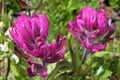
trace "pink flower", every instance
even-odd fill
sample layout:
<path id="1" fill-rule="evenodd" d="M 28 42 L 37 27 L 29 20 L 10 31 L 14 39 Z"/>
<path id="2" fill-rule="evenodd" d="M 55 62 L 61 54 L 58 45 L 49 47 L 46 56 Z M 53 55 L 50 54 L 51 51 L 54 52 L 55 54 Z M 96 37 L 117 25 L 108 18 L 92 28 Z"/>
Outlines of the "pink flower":
<path id="1" fill-rule="evenodd" d="M 46 63 L 51 63 L 58 62 L 60 60 L 64 59 L 64 53 L 67 47 L 64 47 L 64 42 L 65 44 L 66 37 L 63 37 L 60 41 L 60 34 L 58 34 L 56 40 L 57 41 L 55 41 L 51 44 L 45 44 L 40 47 L 38 51 L 37 48 L 35 51 L 34 49 L 34 54 L 38 57 L 42 58 L 45 62 Z"/>
<path id="2" fill-rule="evenodd" d="M 50 63 L 54 63 L 59 61 L 63 59 L 64 59 L 64 53 L 67 47 L 64 46 L 64 45 L 66 38 L 67 37 L 59 38 L 61 37 L 60 34 L 59 34 L 54 42 L 50 44 L 45 41 L 47 41 L 49 26 L 50 25 L 47 17 L 44 13 L 44 15 L 34 14 L 34 15 L 30 17 L 24 16 L 26 15 L 21 14 L 18 18 L 10 31 L 10 34 L 13 39 L 17 45 L 16 47 L 15 45 L 15 51 L 19 53 L 21 56 L 27 60 L 30 60 L 30 61 L 27 62 L 31 65 L 30 66 L 27 70 L 28 75 L 31 77 L 36 76 L 40 76 L 45 78 L 47 75 L 47 66 L 46 64 Z M 43 64 L 39 64 L 33 61 L 32 60 L 33 58 L 37 58 L 42 60 Z"/>
<path id="3" fill-rule="evenodd" d="M 68 23 L 67 28 L 68 30 L 72 35 L 73 36 L 80 42 L 83 47 L 90 51 L 94 52 L 103 50 L 106 46 L 106 42 L 105 40 L 103 44 L 102 39 L 100 42 L 100 38 L 104 36 L 105 35 L 106 35 L 113 30 L 114 24 L 108 24 L 109 20 L 104 10 L 102 9 L 101 9 L 97 11 L 93 8 L 87 7 L 85 9 L 81 10 L 78 16 L 72 21 Z M 110 38 L 110 35 L 109 36 Z"/>
<path id="4" fill-rule="evenodd" d="M 60 41 L 60 34 L 58 34 L 56 40 L 57 41 L 55 41 L 51 44 L 50 45 L 49 52 L 45 58 L 46 59 L 44 59 L 46 63 L 51 63 L 58 62 L 60 60 L 64 59 L 64 52 L 65 52 L 67 47 L 65 47 L 64 44 L 66 39 L 65 35 Z M 67 44 L 65 45 L 67 46 Z M 66 43 L 67 43 L 67 42 L 66 41 Z"/>
<path id="5" fill-rule="evenodd" d="M 31 67 L 27 68 L 27 72 L 30 78 L 31 77 L 38 76 L 42 76 L 44 79 L 47 75 L 47 67 L 40 64 L 34 63 L 29 59 L 28 62 L 30 65 L 30 66 Z"/>
<path id="6" fill-rule="evenodd" d="M 64 46 L 64 44 L 66 39 L 65 35 L 61 40 L 60 38 L 60 34 L 58 34 L 56 40 L 51 44 L 44 44 L 38 49 L 40 50 L 35 50 L 39 52 L 35 52 L 38 59 L 39 56 L 42 60 L 43 62 L 43 64 L 39 64 L 33 61 L 33 59 L 36 57 L 33 57 L 28 54 L 22 49 L 21 48 L 16 46 L 15 49 L 15 51 L 19 53 L 21 56 L 27 60 L 28 60 L 28 62 L 30 66 L 31 67 L 27 68 L 27 72 L 29 76 L 29 77 L 40 76 L 44 78 L 47 76 L 47 68 L 46 64 L 53 63 L 57 62 L 63 59 L 64 59 L 64 53 L 67 47 Z"/>
<path id="7" fill-rule="evenodd" d="M 16 43 L 18 45 L 30 54 L 34 56 L 36 56 L 36 53 L 34 53 L 35 50 L 39 50 L 42 45 L 45 44 L 48 36 L 49 25 L 50 25 L 47 17 L 44 13 L 44 15 L 34 14 L 32 17 L 28 17 L 22 14 L 17 18 L 17 19 L 15 24 L 13 26 L 11 30 L 10 29 L 10 34 L 13 39 Z"/>

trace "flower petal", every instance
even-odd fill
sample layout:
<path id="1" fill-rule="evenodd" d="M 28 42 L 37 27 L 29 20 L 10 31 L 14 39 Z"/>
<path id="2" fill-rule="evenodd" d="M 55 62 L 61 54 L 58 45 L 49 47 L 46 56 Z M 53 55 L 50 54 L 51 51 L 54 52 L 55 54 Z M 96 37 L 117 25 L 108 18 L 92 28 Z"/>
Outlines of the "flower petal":
<path id="1" fill-rule="evenodd" d="M 27 74 L 28 72 L 29 77 L 40 76 L 44 78 L 47 76 L 47 67 L 46 66 L 42 66 L 41 64 L 38 64 L 34 63 L 30 65 L 32 66 L 27 69 Z"/>

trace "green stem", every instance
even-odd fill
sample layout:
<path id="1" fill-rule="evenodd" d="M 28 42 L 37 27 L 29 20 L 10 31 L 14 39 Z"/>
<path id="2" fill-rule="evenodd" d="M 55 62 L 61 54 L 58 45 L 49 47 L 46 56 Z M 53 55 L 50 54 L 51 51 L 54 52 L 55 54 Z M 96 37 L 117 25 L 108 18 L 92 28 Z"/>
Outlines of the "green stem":
<path id="1" fill-rule="evenodd" d="M 69 40 L 69 48 L 72 61 L 73 70 L 75 73 L 78 67 L 78 64 L 77 57 L 76 53 L 73 51 L 72 46 Z"/>
<path id="2" fill-rule="evenodd" d="M 29 16 L 31 16 L 31 14 L 30 7 L 27 11 Z M 30 6 L 30 1 L 32 0 L 27 0 L 28 5 Z"/>
<path id="3" fill-rule="evenodd" d="M 75 80 L 78 80 L 80 69 L 81 71 L 81 67 L 85 62 L 88 56 L 89 52 L 89 51 L 85 49 L 84 52 L 84 54 L 83 54 L 81 63 L 78 68 L 75 74 Z"/>
<path id="4" fill-rule="evenodd" d="M 58 71 L 61 67 L 62 66 L 57 66 L 49 75 L 47 79 L 48 80 L 53 80 L 54 76 L 56 75 Z"/>
<path id="5" fill-rule="evenodd" d="M 84 64 L 87 58 L 89 53 L 88 50 L 87 51 L 85 48 L 84 53 L 82 57 L 82 60 L 81 65 Z"/>
<path id="6" fill-rule="evenodd" d="M 5 80 L 8 80 L 8 76 L 10 71 L 10 58 L 8 58 L 8 65 L 7 69 L 6 78 Z"/>

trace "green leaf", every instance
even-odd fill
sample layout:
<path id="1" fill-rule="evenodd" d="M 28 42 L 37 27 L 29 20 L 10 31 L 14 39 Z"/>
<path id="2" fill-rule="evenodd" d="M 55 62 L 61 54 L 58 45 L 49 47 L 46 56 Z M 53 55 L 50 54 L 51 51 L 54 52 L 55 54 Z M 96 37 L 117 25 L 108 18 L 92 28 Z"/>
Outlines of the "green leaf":
<path id="1" fill-rule="evenodd" d="M 112 71 L 108 70 L 106 70 L 100 74 L 97 79 L 98 80 L 108 80 L 108 77 L 110 77 L 112 73 Z"/>
<path id="2" fill-rule="evenodd" d="M 57 63 L 55 68 L 48 76 L 48 80 L 52 80 L 61 73 L 60 70 L 62 70 L 62 74 L 63 73 L 67 71 L 69 71 L 71 67 L 71 64 L 69 62 L 65 61 L 60 61 L 62 62 Z M 64 72 L 63 72 L 63 71 L 64 71 Z"/>
<path id="3" fill-rule="evenodd" d="M 102 78 L 106 78 L 110 76 L 112 73 L 113 72 L 109 70 L 105 70 L 104 74 L 103 74 Z"/>
<path id="4" fill-rule="evenodd" d="M 109 55 L 109 57 L 115 56 L 114 55 L 114 53 L 106 51 L 100 51 L 102 52 L 97 52 L 92 55 L 94 57 L 101 57 L 99 58 L 104 57 L 107 55 Z"/>
<path id="5" fill-rule="evenodd" d="M 99 78 L 101 79 L 96 79 L 99 80 L 110 80 L 107 78 Z"/>
<path id="6" fill-rule="evenodd" d="M 107 54 L 108 54 L 108 52 L 100 51 L 102 52 L 97 52 L 92 56 L 95 57 L 102 57 Z"/>
<path id="7" fill-rule="evenodd" d="M 97 0 L 92 0 L 90 4 L 88 5 L 91 7 L 97 7 L 96 4 L 97 6 L 98 2 Z"/>

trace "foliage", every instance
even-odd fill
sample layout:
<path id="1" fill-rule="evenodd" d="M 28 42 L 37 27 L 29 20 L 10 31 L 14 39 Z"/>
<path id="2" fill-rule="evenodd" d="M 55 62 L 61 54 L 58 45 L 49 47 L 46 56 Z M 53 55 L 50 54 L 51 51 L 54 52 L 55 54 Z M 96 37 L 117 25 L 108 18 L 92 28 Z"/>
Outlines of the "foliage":
<path id="1" fill-rule="evenodd" d="M 119 10 L 120 8 L 120 0 L 110 0 L 110 5 L 114 7 L 112 8 L 115 8 L 115 10 Z"/>
<path id="2" fill-rule="evenodd" d="M 49 70 L 48 80 L 119 80 L 120 78 L 120 30 L 119 32 L 120 26 L 120 21 L 115 21 L 116 26 L 116 30 L 115 31 L 113 40 L 110 41 L 104 51 L 94 53 L 89 56 L 83 65 L 81 65 L 82 56 L 84 52 L 83 48 L 81 46 L 70 34 L 66 29 L 66 26 L 68 22 L 75 18 L 75 16 L 79 13 L 80 9 L 84 8 L 86 6 L 95 7 L 93 8 L 98 8 L 99 2 L 99 0 L 49 0 L 44 0 L 41 4 L 38 2 L 41 0 L 30 0 L 32 1 L 31 5 L 33 6 L 33 9 L 31 9 L 31 15 L 35 12 L 42 13 L 40 14 L 45 13 L 49 16 L 50 26 L 48 42 L 52 42 L 56 37 L 57 33 L 61 33 L 62 35 L 66 35 L 69 42 L 68 49 L 65 54 L 65 58 L 64 60 L 54 64 L 48 64 Z M 14 47 L 15 45 L 9 35 L 9 29 L 15 21 L 17 17 L 12 14 L 27 13 L 27 11 L 22 10 L 22 9 L 16 2 L 16 0 L 3 0 L 3 4 L 1 9 L 2 11 L 0 14 L 0 80 L 29 80 L 43 80 L 38 76 L 33 78 L 29 78 L 26 73 L 26 69 L 28 65 L 26 61 L 18 54 L 14 51 Z M 120 1 L 118 0 L 110 0 L 110 6 L 114 7 L 116 11 L 117 10 L 120 10 Z M 36 7 L 39 6 L 40 4 L 40 7 L 38 8 Z"/>

